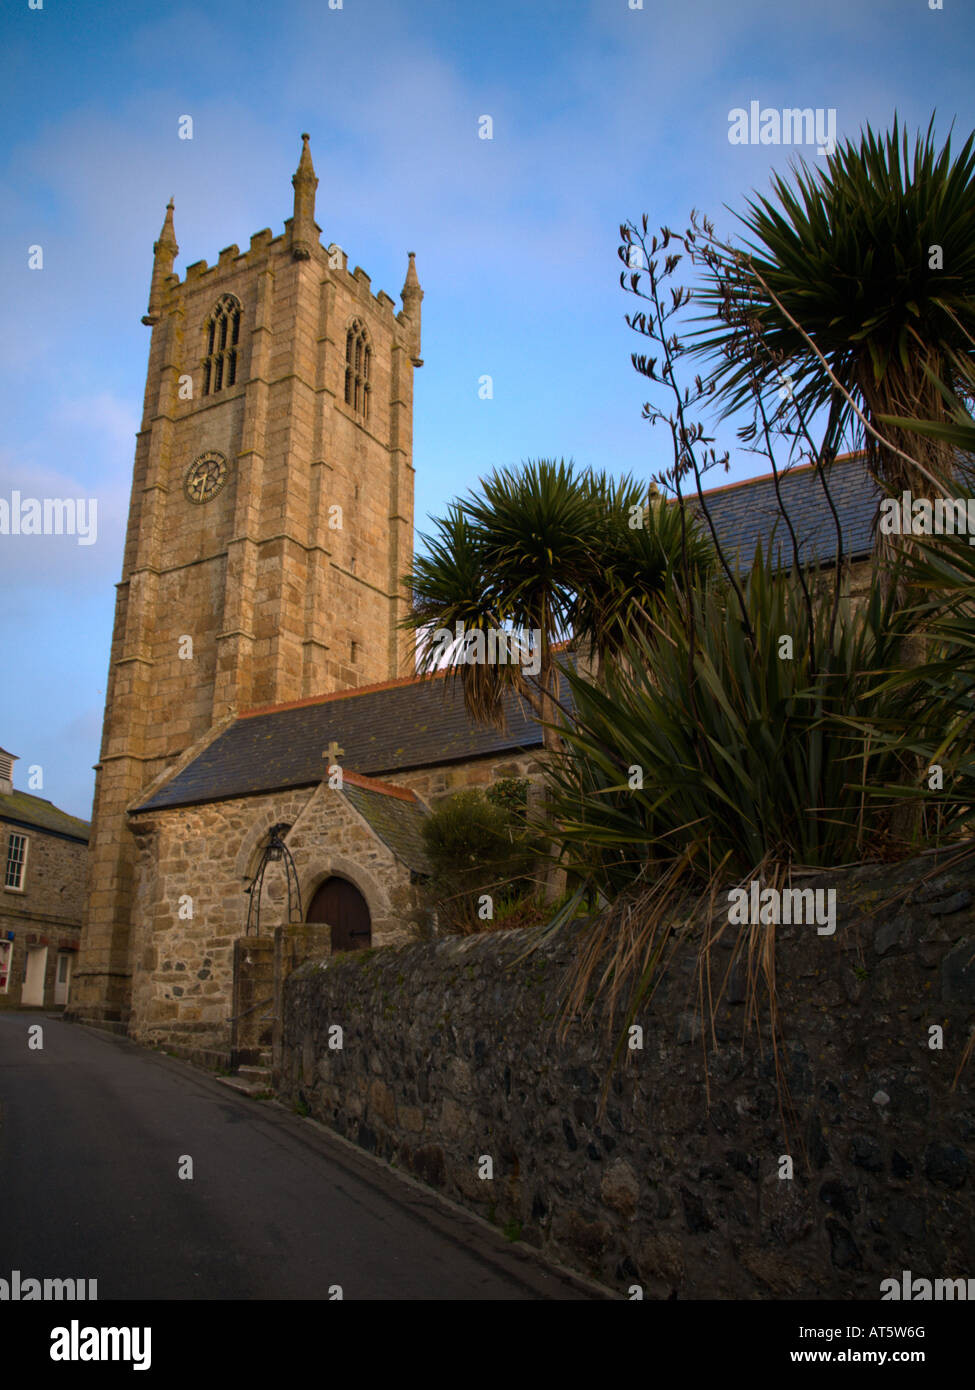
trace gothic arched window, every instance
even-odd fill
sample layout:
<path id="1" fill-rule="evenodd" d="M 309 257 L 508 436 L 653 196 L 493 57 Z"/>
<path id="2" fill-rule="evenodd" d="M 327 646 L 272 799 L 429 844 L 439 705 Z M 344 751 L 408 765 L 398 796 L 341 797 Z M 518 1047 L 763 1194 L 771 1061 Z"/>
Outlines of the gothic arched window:
<path id="1" fill-rule="evenodd" d="M 355 319 L 347 330 L 345 381 L 345 402 L 364 417 L 368 419 L 369 409 L 371 350 L 365 328 Z"/>
<path id="2" fill-rule="evenodd" d="M 203 367 L 203 396 L 214 394 L 224 388 L 233 386 L 236 381 L 238 347 L 242 306 L 235 296 L 227 294 L 221 297 L 215 306 L 205 324 L 206 350 Z"/>

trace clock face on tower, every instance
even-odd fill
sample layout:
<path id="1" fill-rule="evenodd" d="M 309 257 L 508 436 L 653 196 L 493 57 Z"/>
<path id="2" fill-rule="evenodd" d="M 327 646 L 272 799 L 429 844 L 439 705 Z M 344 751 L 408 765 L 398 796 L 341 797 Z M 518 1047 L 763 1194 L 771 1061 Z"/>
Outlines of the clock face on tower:
<path id="1" fill-rule="evenodd" d="M 188 469 L 184 482 L 184 490 L 189 502 L 203 504 L 212 500 L 225 484 L 229 474 L 229 466 L 225 457 L 217 451 L 208 451 L 195 460 Z"/>

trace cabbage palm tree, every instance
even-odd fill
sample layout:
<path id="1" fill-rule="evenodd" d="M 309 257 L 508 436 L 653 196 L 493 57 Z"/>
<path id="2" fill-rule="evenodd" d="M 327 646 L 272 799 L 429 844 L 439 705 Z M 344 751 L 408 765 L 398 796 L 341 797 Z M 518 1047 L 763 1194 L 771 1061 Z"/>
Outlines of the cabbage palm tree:
<path id="1" fill-rule="evenodd" d="M 975 312 L 975 134 L 952 157 L 950 136 L 936 152 L 930 125 L 911 150 L 895 116 L 892 130 L 881 138 L 868 127 L 858 142 L 845 141 L 828 160 L 826 169 L 811 170 L 803 160 L 793 170 L 794 184 L 777 175 L 771 181 L 779 205 L 760 195 L 747 204 L 744 272 L 730 284 L 714 274 L 703 296 L 710 312 L 725 320 L 720 329 L 701 328 L 695 351 L 723 355 L 712 374 L 728 414 L 749 400 L 754 360 L 734 352 L 744 321 L 753 322 L 774 359 L 757 365 L 761 385 L 772 388 L 788 373 L 795 402 L 809 413 L 826 409 L 828 426 L 823 457 L 833 457 L 844 437 L 865 450 L 872 472 L 894 493 L 931 494 L 931 474 L 943 490 L 952 472 L 952 446 L 940 437 L 909 435 L 895 417 L 947 422 L 951 415 L 933 377 L 955 390 L 960 383 L 956 362 L 971 357 Z M 883 439 L 917 459 L 913 468 L 864 429 L 810 346 L 810 341 Z"/>
<path id="2" fill-rule="evenodd" d="M 467 710 L 475 721 L 503 726 L 505 693 L 514 687 L 544 724 L 555 723 L 559 675 L 557 655 L 561 643 L 572 643 L 599 661 L 623 648 L 626 634 L 649 625 L 652 605 L 671 569 L 679 569 L 685 557 L 692 577 L 708 569 L 710 551 L 687 519 L 683 543 L 679 508 L 660 499 L 647 500 L 646 489 L 629 477 L 617 480 L 589 471 L 577 472 L 572 462 L 540 460 L 496 471 L 434 521 L 435 530 L 404 580 L 412 594 L 412 607 L 403 624 L 419 634 L 418 653 L 420 669 L 432 670 L 437 630 L 509 630 L 517 635 L 537 634 L 537 676 L 525 676 L 523 665 L 482 661 L 454 664 L 450 674 L 461 682 Z M 557 747 L 557 733 L 545 728 L 546 747 Z"/>

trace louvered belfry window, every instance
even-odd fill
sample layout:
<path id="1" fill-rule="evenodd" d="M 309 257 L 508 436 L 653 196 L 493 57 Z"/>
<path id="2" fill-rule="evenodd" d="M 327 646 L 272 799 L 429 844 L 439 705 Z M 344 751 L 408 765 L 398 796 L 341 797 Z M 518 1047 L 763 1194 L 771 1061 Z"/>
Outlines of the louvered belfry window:
<path id="1" fill-rule="evenodd" d="M 345 381 L 345 402 L 364 418 L 368 418 L 369 412 L 371 349 L 365 328 L 355 319 L 347 330 Z"/>
<path id="2" fill-rule="evenodd" d="M 221 296 L 205 324 L 206 350 L 203 367 L 203 396 L 209 396 L 234 385 L 236 381 L 240 326 L 242 307 L 234 295 Z"/>

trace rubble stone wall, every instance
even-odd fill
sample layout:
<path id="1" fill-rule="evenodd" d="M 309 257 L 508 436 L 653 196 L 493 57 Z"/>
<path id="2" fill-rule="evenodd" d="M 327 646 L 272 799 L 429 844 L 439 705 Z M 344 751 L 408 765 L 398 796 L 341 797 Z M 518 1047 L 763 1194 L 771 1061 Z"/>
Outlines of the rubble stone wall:
<path id="1" fill-rule="evenodd" d="M 541 943 L 537 931 L 501 932 L 400 946 L 303 965 L 286 983 L 277 1089 L 322 1122 L 564 1262 L 599 1277 L 628 1298 L 636 1285 L 646 1298 L 881 1298 L 881 1281 L 906 1271 L 930 1279 L 975 1276 L 972 1061 L 952 1086 L 975 1022 L 975 868 L 945 870 L 944 861 L 926 856 L 901 866 L 870 866 L 803 879 L 801 887 L 836 889 L 836 930 L 829 936 L 806 924 L 761 928 L 756 935 L 773 938 L 780 1037 L 777 1065 L 762 988 L 762 1028 L 746 1030 L 748 963 L 730 927 L 710 952 L 715 991 L 728 978 L 712 1031 L 697 1003 L 699 927 L 682 940 L 655 996 L 615 1071 L 610 1059 L 621 1030 L 576 1024 L 563 1044 L 553 1032 L 580 927 L 575 925 Z M 613 1070 L 604 1107 L 601 1083 Z"/>

